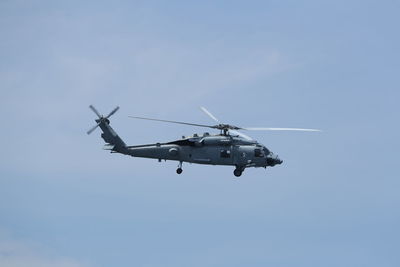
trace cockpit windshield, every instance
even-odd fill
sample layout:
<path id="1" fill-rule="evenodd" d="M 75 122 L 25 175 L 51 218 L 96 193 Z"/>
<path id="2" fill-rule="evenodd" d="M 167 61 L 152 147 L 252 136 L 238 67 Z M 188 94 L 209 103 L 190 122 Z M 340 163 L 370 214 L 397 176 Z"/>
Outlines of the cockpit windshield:
<path id="1" fill-rule="evenodd" d="M 264 157 L 264 155 L 265 155 L 263 150 L 259 148 L 255 148 L 257 149 L 254 149 L 254 156 L 257 157 Z"/>

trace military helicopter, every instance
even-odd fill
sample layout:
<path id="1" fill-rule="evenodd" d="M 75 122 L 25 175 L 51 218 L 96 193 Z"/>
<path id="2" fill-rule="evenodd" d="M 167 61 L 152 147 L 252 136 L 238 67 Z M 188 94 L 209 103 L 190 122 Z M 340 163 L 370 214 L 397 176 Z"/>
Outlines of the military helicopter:
<path id="1" fill-rule="evenodd" d="M 114 109 L 106 116 L 101 115 L 93 105 L 88 106 L 99 118 L 95 120 L 97 124 L 86 133 L 91 134 L 97 127 L 101 128 L 102 132 L 101 136 L 106 143 L 103 149 L 108 150 L 112 153 L 118 153 L 135 157 L 139 157 L 156 159 L 160 162 L 163 160 L 171 160 L 180 162 L 176 171 L 177 175 L 183 173 L 182 166 L 182 162 L 213 165 L 229 165 L 235 167 L 233 174 L 237 177 L 241 176 L 245 169 L 251 167 L 272 167 L 283 163 L 280 158 L 264 146 L 243 133 L 238 130 L 273 131 L 301 131 L 316 132 L 321 131 L 316 129 L 286 128 L 273 128 L 257 127 L 245 128 L 223 123 L 222 123 L 211 113 L 205 107 L 200 107 L 202 111 L 218 124 L 212 125 L 208 125 L 158 119 L 132 116 L 130 118 L 202 127 L 220 130 L 220 134 L 210 134 L 207 132 L 202 135 L 195 134 L 189 137 L 182 136 L 182 139 L 164 143 L 157 143 L 131 146 L 127 146 L 110 125 L 110 118 L 119 108 L 118 106 Z"/>

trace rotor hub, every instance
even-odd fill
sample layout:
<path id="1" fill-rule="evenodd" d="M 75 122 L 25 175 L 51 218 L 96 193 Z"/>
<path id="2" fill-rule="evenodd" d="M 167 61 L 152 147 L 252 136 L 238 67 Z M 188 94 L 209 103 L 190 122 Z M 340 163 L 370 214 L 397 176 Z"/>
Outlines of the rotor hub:
<path id="1" fill-rule="evenodd" d="M 230 130 L 239 130 L 242 128 L 233 125 L 227 124 L 223 124 L 221 123 L 212 127 L 213 128 L 225 131 Z"/>

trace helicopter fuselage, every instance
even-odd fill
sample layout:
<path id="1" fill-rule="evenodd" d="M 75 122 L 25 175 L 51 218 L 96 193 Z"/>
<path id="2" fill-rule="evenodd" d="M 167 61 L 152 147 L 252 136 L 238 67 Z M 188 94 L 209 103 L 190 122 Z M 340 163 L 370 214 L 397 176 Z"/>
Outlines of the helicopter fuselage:
<path id="1" fill-rule="evenodd" d="M 238 136 L 226 135 L 210 135 L 206 133 L 202 136 L 193 135 L 195 136 L 165 143 L 158 143 L 145 145 L 131 146 L 126 146 L 126 151 L 122 154 L 127 154 L 135 157 L 152 158 L 160 160 L 171 160 L 190 163 L 216 165 L 228 165 L 235 166 L 242 169 L 249 167 L 261 167 L 274 166 L 283 162 L 265 147 L 254 140 L 246 140 Z"/>

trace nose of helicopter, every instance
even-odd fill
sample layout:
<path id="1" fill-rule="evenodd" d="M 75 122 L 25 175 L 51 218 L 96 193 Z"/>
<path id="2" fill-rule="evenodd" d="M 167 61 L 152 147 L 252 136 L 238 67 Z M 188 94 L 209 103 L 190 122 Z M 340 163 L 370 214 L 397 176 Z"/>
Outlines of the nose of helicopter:
<path id="1" fill-rule="evenodd" d="M 272 153 L 267 157 L 266 164 L 267 162 L 267 166 L 272 166 L 272 167 L 276 165 L 282 164 L 283 162 L 277 155 L 273 155 Z"/>

